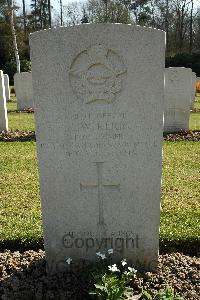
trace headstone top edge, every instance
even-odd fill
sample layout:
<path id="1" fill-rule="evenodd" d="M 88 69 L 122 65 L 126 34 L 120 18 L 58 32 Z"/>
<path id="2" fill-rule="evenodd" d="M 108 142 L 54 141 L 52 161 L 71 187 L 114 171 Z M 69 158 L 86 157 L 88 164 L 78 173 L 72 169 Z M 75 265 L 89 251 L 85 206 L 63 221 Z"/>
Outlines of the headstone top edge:
<path id="1" fill-rule="evenodd" d="M 184 67 L 168 67 L 164 69 L 182 69 L 191 70 L 193 69 L 189 68 L 182 66 Z"/>
<path id="2" fill-rule="evenodd" d="M 14 75 L 14 77 L 18 75 L 31 74 L 31 72 L 19 72 L 21 73 L 16 72 Z"/>
<path id="3" fill-rule="evenodd" d="M 132 24 L 114 23 L 86 23 L 88 24 L 83 24 L 68 26 L 55 27 L 37 31 L 30 33 L 30 41 L 34 38 L 40 36 L 40 35 L 44 35 L 50 32 L 54 33 L 58 33 L 58 32 L 75 30 L 78 28 L 90 27 L 92 28 L 111 27 L 115 26 L 116 27 L 127 28 L 125 27 L 130 28 L 142 31 L 153 32 L 160 32 L 160 33 L 165 35 L 165 31 L 151 27 L 136 25 Z"/>
<path id="4" fill-rule="evenodd" d="M 192 74 L 193 73 L 191 68 L 181 67 L 167 67 L 166 69 L 165 67 L 165 72 L 176 71 L 176 72 L 180 72 L 184 71 L 186 72 L 184 73 L 189 72 Z"/>

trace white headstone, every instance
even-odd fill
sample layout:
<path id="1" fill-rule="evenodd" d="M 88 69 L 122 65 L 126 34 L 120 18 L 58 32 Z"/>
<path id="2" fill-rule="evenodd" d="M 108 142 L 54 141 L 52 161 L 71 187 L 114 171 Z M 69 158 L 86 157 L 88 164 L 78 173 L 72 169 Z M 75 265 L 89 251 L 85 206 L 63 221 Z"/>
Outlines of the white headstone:
<path id="1" fill-rule="evenodd" d="M 3 71 L 0 70 L 0 131 L 7 130 L 8 130 L 8 124 L 7 113 L 6 102 L 5 91 L 4 78 Z"/>
<path id="2" fill-rule="evenodd" d="M 37 141 L 45 246 L 49 273 L 64 269 L 66 257 L 72 257 L 74 262 L 81 260 L 95 260 L 96 252 L 114 248 L 114 261 L 127 257 L 136 267 L 140 265 L 146 269 L 154 269 L 157 264 L 159 240 L 160 198 L 163 100 L 164 86 L 164 67 L 165 35 L 163 31 L 138 26 L 117 24 L 92 24 L 47 30 L 31 34 L 31 56 L 36 119 Z"/>
<path id="3" fill-rule="evenodd" d="M 194 101 L 195 103 L 196 89 L 196 73 L 194 72 L 192 72 L 191 83 L 191 102 L 190 109 L 193 109 Z"/>
<path id="4" fill-rule="evenodd" d="M 32 78 L 32 74 L 28 72 L 23 72 L 21 73 L 17 73 L 14 75 L 14 79 L 15 91 L 17 99 L 17 108 L 18 110 L 22 110 L 30 108 L 33 108 L 33 97 Z"/>
<path id="5" fill-rule="evenodd" d="M 5 92 L 6 101 L 8 101 L 10 98 L 10 93 L 9 80 L 9 76 L 6 74 L 4 74 L 4 78 Z"/>
<path id="6" fill-rule="evenodd" d="M 191 82 L 192 70 L 188 68 L 176 67 L 165 68 L 165 86 L 164 109 L 164 132 L 178 132 L 182 130 L 189 130 L 189 119 L 191 99 Z"/>

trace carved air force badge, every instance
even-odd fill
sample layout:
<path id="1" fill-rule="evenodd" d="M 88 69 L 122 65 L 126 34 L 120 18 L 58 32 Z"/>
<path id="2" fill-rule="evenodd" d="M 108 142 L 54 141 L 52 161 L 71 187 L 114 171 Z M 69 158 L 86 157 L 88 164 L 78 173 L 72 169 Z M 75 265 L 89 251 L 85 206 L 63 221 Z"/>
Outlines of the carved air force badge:
<path id="1" fill-rule="evenodd" d="M 72 88 L 77 97 L 82 99 L 84 103 L 111 103 L 116 99 L 116 95 L 120 93 L 123 87 L 126 75 L 127 70 L 124 63 L 122 58 L 114 51 L 110 49 L 106 49 L 103 45 L 99 44 L 91 47 L 87 49 L 78 54 L 71 64 L 69 75 Z"/>

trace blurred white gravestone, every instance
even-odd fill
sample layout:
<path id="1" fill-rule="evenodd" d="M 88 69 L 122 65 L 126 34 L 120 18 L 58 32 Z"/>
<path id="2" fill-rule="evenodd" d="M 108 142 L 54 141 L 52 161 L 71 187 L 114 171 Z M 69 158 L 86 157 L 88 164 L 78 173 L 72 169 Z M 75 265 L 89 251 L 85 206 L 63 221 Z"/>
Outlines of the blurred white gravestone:
<path id="1" fill-rule="evenodd" d="M 182 130 L 189 130 L 189 119 L 191 100 L 191 82 L 192 70 L 188 68 L 176 67 L 165 68 L 165 85 L 164 108 L 164 132 L 178 132 Z"/>
<path id="2" fill-rule="evenodd" d="M 3 71 L 0 70 L 0 131 L 7 130 L 8 130 L 8 124 L 7 113 L 6 100 L 5 93 L 4 76 Z"/>
<path id="3" fill-rule="evenodd" d="M 127 257 L 137 268 L 139 266 L 149 270 L 154 269 L 157 264 L 159 240 L 160 198 L 163 100 L 164 88 L 164 69 L 165 35 L 163 31 L 137 26 L 117 24 L 91 24 L 64 28 L 47 30 L 31 34 L 31 52 L 37 138 L 37 142 L 46 257 L 49 272 L 55 272 L 63 269 L 66 265 L 66 257 L 72 257 L 74 261 L 96 259 L 96 252 L 114 248 L 114 261 Z"/>
<path id="4" fill-rule="evenodd" d="M 21 73 L 16 73 L 14 76 L 14 81 L 15 91 L 17 99 L 17 108 L 18 110 L 22 110 L 30 108 L 33 108 L 33 97 L 32 78 L 32 74 L 28 72 L 23 72 Z"/>
<path id="5" fill-rule="evenodd" d="M 196 92 L 196 77 L 197 79 L 196 74 L 195 72 L 192 72 L 191 83 L 191 102 L 190 109 L 193 109 L 194 104 L 195 100 Z"/>
<path id="6" fill-rule="evenodd" d="M 6 74 L 4 74 L 4 79 L 5 93 L 6 100 L 7 102 L 10 98 L 10 93 L 9 80 L 9 76 Z"/>

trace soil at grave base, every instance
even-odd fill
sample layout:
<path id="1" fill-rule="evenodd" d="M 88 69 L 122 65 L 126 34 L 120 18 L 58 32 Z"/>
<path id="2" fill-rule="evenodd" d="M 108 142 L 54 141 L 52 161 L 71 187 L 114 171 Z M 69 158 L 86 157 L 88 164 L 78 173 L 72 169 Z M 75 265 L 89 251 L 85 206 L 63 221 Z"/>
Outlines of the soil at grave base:
<path id="1" fill-rule="evenodd" d="M 178 133 L 165 133 L 163 134 L 164 140 L 169 141 L 200 141 L 200 131 L 193 131 L 190 130 L 186 131 L 182 131 Z"/>
<path id="2" fill-rule="evenodd" d="M 59 300 L 91 300 L 93 296 L 88 295 L 88 291 L 90 288 L 80 280 L 79 276 L 71 273 L 65 274 L 47 276 L 45 270 L 45 264 L 44 251 L 40 250 L 36 252 L 32 250 L 26 251 L 22 253 L 6 250 L 0 253 L 0 294 L 2 300 L 48 300 L 52 299 Z M 173 287 L 176 293 L 181 293 L 186 299 L 195 300 L 200 299 L 200 284 L 199 286 L 200 259 L 196 257 L 185 256 L 179 253 L 159 255 L 159 265 L 156 273 L 146 273 L 137 277 L 133 284 L 137 294 L 139 294 L 142 286 L 146 290 L 156 291 L 161 289 L 165 289 L 168 286 Z"/>
<path id="3" fill-rule="evenodd" d="M 200 112 L 200 109 L 198 108 L 193 108 L 192 111 L 194 113 L 198 112 L 196 113 Z"/>
<path id="4" fill-rule="evenodd" d="M 33 131 L 27 131 L 17 130 L 15 131 L 4 131 L 0 132 L 0 142 L 9 142 L 22 141 L 20 142 L 27 141 L 35 141 L 36 139 L 35 132 Z M 163 134 L 164 140 L 169 141 L 200 141 L 200 131 L 183 131 L 179 133 L 168 133 L 170 134 L 165 133 Z"/>
<path id="5" fill-rule="evenodd" d="M 30 107 L 30 108 L 25 109 L 21 110 L 7 110 L 8 113 L 34 113 L 34 109 Z"/>
<path id="6" fill-rule="evenodd" d="M 0 142 L 10 142 L 21 141 L 21 142 L 25 141 L 29 141 L 36 140 L 35 133 L 34 131 L 27 131 L 17 130 L 15 131 L 4 131 L 0 132 Z"/>

